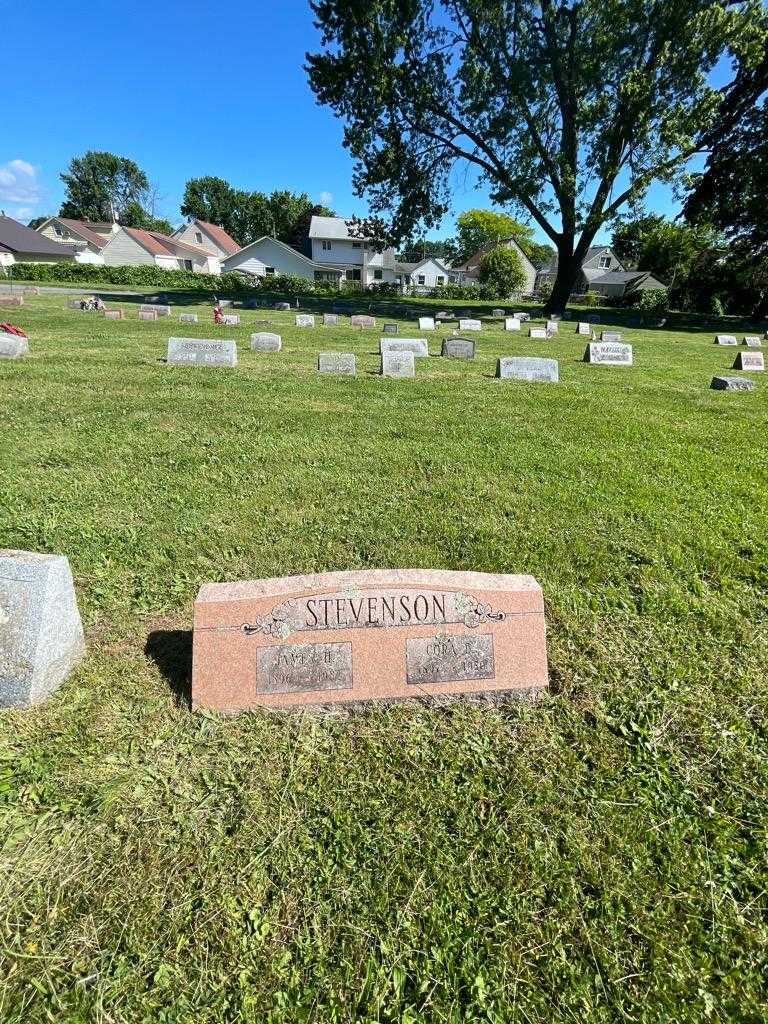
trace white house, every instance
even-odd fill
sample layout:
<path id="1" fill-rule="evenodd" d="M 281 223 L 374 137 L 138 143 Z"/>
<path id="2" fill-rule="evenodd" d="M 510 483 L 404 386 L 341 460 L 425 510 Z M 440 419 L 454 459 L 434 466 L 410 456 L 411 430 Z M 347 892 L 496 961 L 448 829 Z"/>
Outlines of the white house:
<path id="1" fill-rule="evenodd" d="M 161 269 L 176 270 L 185 270 L 203 274 L 218 275 L 222 272 L 219 258 L 201 248 L 159 233 L 136 228 L 120 227 L 110 238 L 102 251 L 103 263 L 108 266 L 153 265 Z"/>
<path id="2" fill-rule="evenodd" d="M 342 280 L 360 282 L 361 289 L 377 283 L 397 283 L 398 277 L 395 268 L 395 253 L 392 247 L 378 253 L 365 239 L 355 237 L 344 218 L 312 216 L 309 233 L 312 262 L 330 271 L 339 271 Z"/>
<path id="3" fill-rule="evenodd" d="M 485 254 L 493 249 L 501 247 L 512 249 L 517 252 L 526 276 L 525 283 L 521 290 L 521 294 L 529 295 L 534 293 L 537 283 L 537 269 L 513 237 L 502 239 L 489 243 L 471 257 L 464 263 L 452 268 L 455 282 L 459 284 L 466 284 L 477 282 L 479 275 L 480 261 Z"/>
<path id="4" fill-rule="evenodd" d="M 32 229 L 6 216 L 0 210 L 0 271 L 4 272 L 16 262 L 41 262 L 45 263 L 74 262 L 75 254 L 71 246 L 61 244 L 41 235 Z"/>
<path id="5" fill-rule="evenodd" d="M 263 236 L 223 260 L 222 268 L 225 272 L 238 271 L 262 277 L 287 274 L 299 276 L 311 281 L 320 280 L 331 280 L 338 283 L 342 273 L 339 269 L 326 266 L 315 262 L 281 241 L 269 236 Z"/>
<path id="6" fill-rule="evenodd" d="M 172 237 L 182 242 L 201 248 L 222 260 L 238 252 L 241 247 L 223 228 L 218 225 L 203 221 L 198 219 L 194 219 L 176 230 Z"/>
<path id="7" fill-rule="evenodd" d="M 56 216 L 50 218 L 38 226 L 37 231 L 47 238 L 72 247 L 75 252 L 75 260 L 80 263 L 103 265 L 103 250 L 112 235 L 119 230 L 119 225 L 113 222 L 89 222 Z"/>
<path id="8" fill-rule="evenodd" d="M 417 263 L 395 263 L 395 271 L 400 281 L 403 291 L 418 294 L 423 294 L 434 288 L 447 284 L 456 278 L 452 269 L 435 257 L 426 257 Z"/>

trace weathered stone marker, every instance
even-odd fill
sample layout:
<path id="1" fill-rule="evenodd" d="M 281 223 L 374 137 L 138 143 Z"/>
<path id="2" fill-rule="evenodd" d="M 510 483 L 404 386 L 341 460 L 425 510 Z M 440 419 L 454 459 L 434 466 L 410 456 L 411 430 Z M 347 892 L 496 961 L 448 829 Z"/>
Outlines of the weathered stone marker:
<path id="1" fill-rule="evenodd" d="M 24 303 L 24 299 L 23 295 L 19 295 L 15 296 L 0 296 L 0 306 L 13 307 L 22 306 Z"/>
<path id="2" fill-rule="evenodd" d="M 67 558 L 63 556 L 12 550 L 0 550 L 0 707 L 27 706 L 43 700 L 48 694 L 57 689 L 84 653 L 83 630 L 77 606 L 72 576 Z"/>
<path id="3" fill-rule="evenodd" d="M 376 326 L 376 322 L 375 318 L 367 315 L 354 315 L 350 317 L 350 325 L 354 327 L 365 328 L 372 328 Z"/>
<path id="4" fill-rule="evenodd" d="M 604 341 L 597 341 L 588 343 L 582 361 L 590 363 L 597 363 L 609 365 L 620 365 L 629 366 L 633 365 L 633 351 L 631 345 L 623 343 Z"/>
<path id="5" fill-rule="evenodd" d="M 167 359 L 168 364 L 215 366 L 225 366 L 234 367 L 237 363 L 236 342 L 229 340 L 177 338 L 169 338 L 168 342 Z"/>
<path id="6" fill-rule="evenodd" d="M 577 334 L 583 336 L 591 336 L 592 332 L 591 325 L 586 322 L 579 322 L 577 326 Z"/>
<path id="7" fill-rule="evenodd" d="M 356 359 L 354 353 L 334 352 L 322 352 L 318 354 L 318 364 L 317 368 L 319 373 L 327 374 L 346 375 L 356 376 Z"/>
<path id="8" fill-rule="evenodd" d="M 192 699 L 195 708 L 235 711 L 261 706 L 274 707 L 343 704 L 363 701 L 471 695 L 533 697 L 547 689 L 548 681 L 544 611 L 541 588 L 532 577 L 432 570 L 364 570 L 202 586 L 194 610 Z"/>
<path id="9" fill-rule="evenodd" d="M 152 304 L 153 305 L 143 304 L 138 308 L 142 311 L 153 311 L 158 317 L 169 316 L 171 311 L 171 307 L 167 305 L 160 305 Z"/>
<path id="10" fill-rule="evenodd" d="M 619 332 L 602 330 L 600 341 L 606 342 L 621 343 L 622 341 L 622 334 Z"/>
<path id="11" fill-rule="evenodd" d="M 521 322 L 519 318 L 515 316 L 516 317 L 509 317 L 505 318 L 505 322 L 504 326 L 506 331 L 521 331 Z"/>
<path id="12" fill-rule="evenodd" d="M 482 324 L 480 320 L 476 319 L 463 318 L 459 320 L 459 331 L 478 331 L 482 330 Z"/>
<path id="13" fill-rule="evenodd" d="M 441 354 L 445 358 L 463 360 L 473 360 L 475 357 L 475 341 L 458 337 L 450 337 L 443 340 Z"/>
<path id="14" fill-rule="evenodd" d="M 435 330 L 435 321 L 433 317 L 419 317 L 418 322 L 419 330 L 424 331 L 428 331 Z"/>
<path id="15" fill-rule="evenodd" d="M 497 318 L 505 318 L 505 310 L 500 308 L 494 308 L 491 312 L 491 316 Z"/>
<path id="16" fill-rule="evenodd" d="M 426 339 L 409 338 L 380 338 L 380 352 L 382 355 L 386 353 L 412 353 L 418 357 L 427 357 L 429 354 L 428 347 L 428 343 Z"/>
<path id="17" fill-rule="evenodd" d="M 764 357 L 762 352 L 738 352 L 732 368 L 744 371 L 759 372 L 764 371 Z"/>
<path id="18" fill-rule="evenodd" d="M 339 318 L 338 314 L 330 313 L 325 313 L 323 316 L 323 326 L 338 326 Z"/>
<path id="19" fill-rule="evenodd" d="M 548 333 L 552 334 L 559 333 L 559 321 L 557 320 L 551 319 L 546 322 L 545 326 Z"/>
<path id="20" fill-rule="evenodd" d="M 315 319 L 314 315 L 308 314 L 297 314 L 295 317 L 295 325 L 298 327 L 315 327 Z"/>
<path id="21" fill-rule="evenodd" d="M 745 335 L 743 339 L 743 344 L 748 347 L 762 347 L 762 342 L 760 337 L 751 335 Z"/>
<path id="22" fill-rule="evenodd" d="M 398 333 L 399 327 L 398 323 L 384 323 L 382 326 L 382 330 L 384 334 L 388 334 L 390 335 Z"/>
<path id="23" fill-rule="evenodd" d="M 539 339 L 546 339 L 548 336 L 547 331 L 545 327 L 529 327 L 529 337 Z"/>
<path id="24" fill-rule="evenodd" d="M 197 323 L 198 321 L 198 315 L 194 313 L 184 312 L 179 314 L 179 318 L 178 318 L 180 322 Z"/>
<path id="25" fill-rule="evenodd" d="M 270 332 L 257 332 L 250 335 L 250 350 L 258 352 L 276 352 L 281 350 L 282 344 L 282 340 L 280 335 Z"/>
<path id="26" fill-rule="evenodd" d="M 719 334 L 715 336 L 715 345 L 737 345 L 738 343 L 736 337 L 733 335 Z"/>
<path id="27" fill-rule="evenodd" d="M 291 310 L 291 305 L 287 302 L 278 302 L 274 304 L 275 310 Z"/>
<path id="28" fill-rule="evenodd" d="M 0 359 L 15 359 L 28 354 L 29 350 L 28 340 L 19 336 L 0 332 Z"/>
<path id="29" fill-rule="evenodd" d="M 557 360 L 548 358 L 526 357 L 503 357 L 497 360 L 496 378 L 513 379 L 532 381 L 559 382 L 559 365 Z"/>
<path id="30" fill-rule="evenodd" d="M 744 378 L 732 376 L 715 376 L 712 380 L 710 387 L 716 390 L 732 390 L 745 391 L 754 390 L 755 386 L 754 381 Z"/>
<path id="31" fill-rule="evenodd" d="M 123 314 L 122 310 L 116 309 L 104 309 L 103 314 L 106 319 L 119 320 L 123 319 Z"/>
<path id="32" fill-rule="evenodd" d="M 155 310 L 145 309 L 138 309 L 138 319 L 146 321 L 154 321 L 158 319 L 157 314 Z"/>
<path id="33" fill-rule="evenodd" d="M 411 378 L 415 376 L 415 358 L 413 352 L 397 352 L 387 351 L 382 353 L 381 358 L 381 376 L 401 378 Z"/>
<path id="34" fill-rule="evenodd" d="M 221 320 L 221 324 L 225 326 L 240 326 L 240 316 L 237 314 L 223 314 Z"/>

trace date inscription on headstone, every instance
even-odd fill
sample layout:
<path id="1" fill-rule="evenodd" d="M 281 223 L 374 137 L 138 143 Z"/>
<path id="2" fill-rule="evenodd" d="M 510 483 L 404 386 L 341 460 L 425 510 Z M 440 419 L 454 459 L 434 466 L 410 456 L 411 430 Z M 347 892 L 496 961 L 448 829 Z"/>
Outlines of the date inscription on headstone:
<path id="1" fill-rule="evenodd" d="M 352 689 L 352 643 L 289 644 L 258 648 L 257 655 L 256 687 L 257 693 L 270 694 L 281 694 L 326 690 Z"/>
<path id="2" fill-rule="evenodd" d="M 446 635 L 406 640 L 406 676 L 408 685 L 418 684 L 495 678 L 493 634 L 467 635 Z"/>

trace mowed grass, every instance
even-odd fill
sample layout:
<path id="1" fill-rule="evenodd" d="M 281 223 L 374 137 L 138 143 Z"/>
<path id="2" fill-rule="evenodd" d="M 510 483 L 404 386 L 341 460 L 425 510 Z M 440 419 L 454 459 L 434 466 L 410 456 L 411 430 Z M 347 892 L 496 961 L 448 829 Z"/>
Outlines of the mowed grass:
<path id="1" fill-rule="evenodd" d="M 30 357 L 0 364 L 0 546 L 66 553 L 73 568 L 88 641 L 88 656 L 56 696 L 38 709 L 0 712 L 0 1019 L 4 1022 L 398 1022 L 762 1022 L 766 1016 L 766 852 L 768 612 L 767 380 L 749 394 L 710 392 L 711 375 L 728 370 L 737 350 L 713 346 L 713 331 L 623 330 L 636 358 L 633 369 L 587 365 L 572 322 L 549 342 L 483 327 L 475 363 L 419 359 L 414 381 L 377 377 L 379 330 L 293 327 L 293 313 L 242 311 L 240 328 L 213 328 L 210 306 L 178 307 L 199 312 L 199 325 L 139 322 L 131 304 L 122 323 L 63 309 L 65 297 L 44 295 L 7 314 L 30 332 Z M 533 574 L 545 589 L 552 691 L 537 705 L 402 705 L 341 716 L 254 713 L 232 718 L 190 712 L 185 699 L 192 603 L 201 582 L 362 567 L 441 567 Z M 237 369 L 171 368 L 162 361 L 169 335 L 238 339 Z M 554 355 L 561 361 L 559 386 L 494 380 L 495 359 L 502 354 Z M 314 367 L 320 349 L 356 352 L 357 378 L 318 376 Z M 247 336 L 264 317 L 283 335 L 281 354 L 251 354 Z M 421 336 L 413 320 L 401 323 L 400 335 Z"/>

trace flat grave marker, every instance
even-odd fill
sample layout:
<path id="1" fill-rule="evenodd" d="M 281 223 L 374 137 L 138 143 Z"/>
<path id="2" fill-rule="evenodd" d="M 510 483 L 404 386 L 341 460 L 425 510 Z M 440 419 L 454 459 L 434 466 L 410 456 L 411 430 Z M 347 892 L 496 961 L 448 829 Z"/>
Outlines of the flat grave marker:
<path id="1" fill-rule="evenodd" d="M 391 337 L 380 339 L 380 354 L 391 353 L 411 353 L 417 357 L 425 357 L 429 356 L 428 343 L 426 339 L 418 338 Z"/>
<path id="2" fill-rule="evenodd" d="M 413 352 L 401 351 L 384 351 L 381 356 L 381 376 L 400 378 L 411 378 L 415 376 L 415 358 Z"/>
<path id="3" fill-rule="evenodd" d="M 764 356 L 762 352 L 739 352 L 733 364 L 733 369 L 755 372 L 761 372 L 765 370 L 764 361 Z"/>
<path id="4" fill-rule="evenodd" d="M 749 391 L 755 389 L 755 382 L 746 378 L 732 376 L 720 375 L 713 377 L 710 385 L 711 389 L 720 390 Z"/>
<path id="5" fill-rule="evenodd" d="M 319 373 L 341 375 L 348 375 L 352 376 L 356 375 L 356 359 L 354 353 L 334 352 L 322 352 L 318 354 L 318 364 L 317 368 Z"/>
<path id="6" fill-rule="evenodd" d="M 442 343 L 441 355 L 445 358 L 463 360 L 473 360 L 475 357 L 475 341 L 453 336 L 444 339 Z"/>
<path id="7" fill-rule="evenodd" d="M 530 381 L 559 382 L 559 365 L 557 360 L 548 358 L 526 357 L 503 357 L 497 360 L 496 378 Z"/>
<path id="8" fill-rule="evenodd" d="M 281 350 L 282 346 L 282 340 L 280 335 L 272 332 L 257 332 L 250 335 L 250 347 L 251 351 L 262 352 L 277 352 Z"/>
<path id="9" fill-rule="evenodd" d="M 194 708 L 236 711 L 255 707 L 322 706 L 370 701 L 473 695 L 487 699 L 504 696 L 532 698 L 547 690 L 548 674 L 544 612 L 541 588 L 533 577 L 433 570 L 363 570 L 232 583 L 206 583 L 199 592 L 194 609 L 192 698 Z"/>
<path id="10" fill-rule="evenodd" d="M 624 343 L 604 341 L 595 341 L 588 344 L 585 350 L 583 361 L 589 363 L 612 365 L 629 366 L 633 365 L 633 351 L 631 345 Z"/>
<path id="11" fill-rule="evenodd" d="M 76 600 L 72 576 L 68 561 L 64 556 L 14 550 L 0 550 L 0 707 L 24 707 L 38 703 L 58 688 L 79 661 L 85 650 L 83 631 Z"/>
<path id="12" fill-rule="evenodd" d="M 167 361 L 169 365 L 190 365 L 234 367 L 237 363 L 236 342 L 228 340 L 177 338 L 168 338 Z"/>

